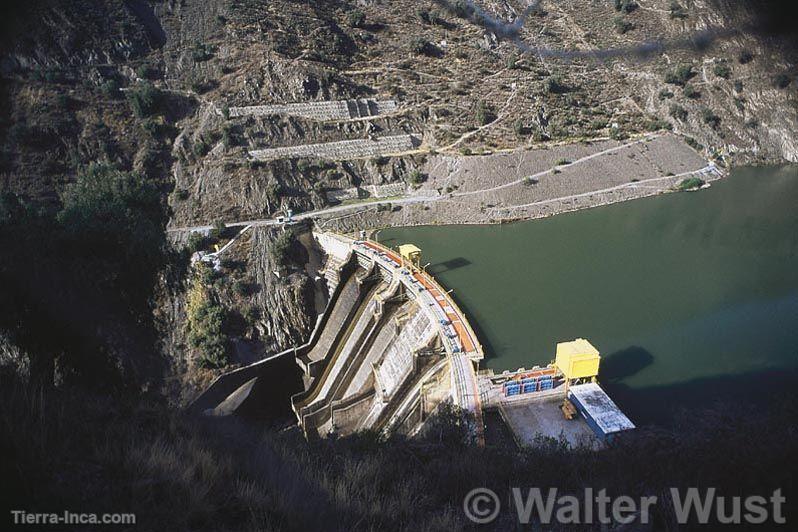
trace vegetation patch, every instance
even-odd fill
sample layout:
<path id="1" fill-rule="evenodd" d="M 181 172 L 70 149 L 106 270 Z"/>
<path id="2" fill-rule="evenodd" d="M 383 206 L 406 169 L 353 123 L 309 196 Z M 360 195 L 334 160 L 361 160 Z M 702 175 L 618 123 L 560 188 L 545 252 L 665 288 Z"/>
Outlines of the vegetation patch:
<path id="1" fill-rule="evenodd" d="M 164 101 L 164 96 L 162 92 L 149 82 L 145 81 L 127 91 L 126 95 L 135 115 L 139 118 L 147 117 L 161 112 Z"/>
<path id="2" fill-rule="evenodd" d="M 664 81 L 669 84 L 684 86 L 689 80 L 693 78 L 696 74 L 691 65 L 679 65 L 665 74 Z"/>
<path id="3" fill-rule="evenodd" d="M 207 368 L 222 368 L 228 363 L 228 348 L 229 340 L 224 331 L 226 315 L 226 311 L 211 295 L 206 285 L 208 277 L 212 277 L 211 268 L 202 262 L 197 262 L 197 269 L 187 296 L 187 316 L 189 344 L 199 352 L 199 366 Z"/>
<path id="4" fill-rule="evenodd" d="M 677 189 L 681 191 L 694 190 L 702 187 L 705 183 L 703 180 L 697 177 L 690 177 L 685 179 L 678 184 Z"/>

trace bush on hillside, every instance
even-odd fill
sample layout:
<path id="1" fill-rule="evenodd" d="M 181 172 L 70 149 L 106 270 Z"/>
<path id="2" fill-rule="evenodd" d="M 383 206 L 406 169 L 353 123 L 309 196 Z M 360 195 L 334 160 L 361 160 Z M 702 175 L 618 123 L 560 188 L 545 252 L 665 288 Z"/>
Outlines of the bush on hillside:
<path id="1" fill-rule="evenodd" d="M 126 95 L 135 115 L 140 118 L 147 117 L 160 112 L 164 99 L 163 93 L 149 82 L 144 82 L 134 87 L 127 91 Z"/>

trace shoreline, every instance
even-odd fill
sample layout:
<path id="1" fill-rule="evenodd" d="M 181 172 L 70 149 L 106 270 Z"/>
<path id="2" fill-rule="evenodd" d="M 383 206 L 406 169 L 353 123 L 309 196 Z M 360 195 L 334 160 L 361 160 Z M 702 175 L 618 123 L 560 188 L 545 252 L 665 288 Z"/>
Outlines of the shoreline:
<path id="1" fill-rule="evenodd" d="M 406 216 L 402 221 L 392 221 L 363 229 L 364 225 L 359 227 L 372 237 L 385 229 L 403 227 L 445 226 L 480 225 L 490 226 L 526 222 L 601 207 L 672 193 L 691 192 L 696 190 L 676 190 L 671 182 L 678 182 L 689 176 L 663 176 L 662 181 L 668 180 L 669 185 L 656 188 L 642 184 L 638 186 L 630 184 L 611 191 L 633 192 L 632 194 L 610 197 L 594 198 L 603 193 L 599 191 L 586 193 L 587 202 L 573 202 L 573 197 L 555 198 L 540 201 L 540 205 L 555 205 L 551 208 L 516 216 L 498 217 L 494 216 L 480 219 L 444 220 L 430 219 L 418 221 L 408 220 Z M 318 220 L 327 228 L 333 228 L 350 232 L 357 231 L 350 222 L 349 218 L 368 218 L 367 214 L 378 215 L 382 214 L 374 211 L 359 211 L 338 219 Z M 728 178 L 732 170 L 717 168 L 713 174 L 702 174 L 705 185 L 697 190 L 711 189 L 711 183 Z M 509 206 L 502 209 L 513 210 L 526 206 Z M 692 171 L 690 175 L 698 173 Z"/>

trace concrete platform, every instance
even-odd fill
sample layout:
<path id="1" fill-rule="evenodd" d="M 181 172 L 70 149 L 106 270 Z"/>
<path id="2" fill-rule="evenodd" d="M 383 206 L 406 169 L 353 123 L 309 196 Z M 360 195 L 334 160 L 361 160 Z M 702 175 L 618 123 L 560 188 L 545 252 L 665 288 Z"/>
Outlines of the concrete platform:
<path id="1" fill-rule="evenodd" d="M 523 401 L 515 401 L 511 403 L 502 403 L 499 408 L 503 418 L 513 432 L 515 439 L 519 446 L 534 446 L 537 435 L 558 439 L 563 438 L 572 446 L 584 445 L 597 449 L 603 446 L 602 442 L 597 438 L 581 416 L 571 420 L 565 419 L 560 409 L 563 399 L 562 394 L 537 400 Z"/>

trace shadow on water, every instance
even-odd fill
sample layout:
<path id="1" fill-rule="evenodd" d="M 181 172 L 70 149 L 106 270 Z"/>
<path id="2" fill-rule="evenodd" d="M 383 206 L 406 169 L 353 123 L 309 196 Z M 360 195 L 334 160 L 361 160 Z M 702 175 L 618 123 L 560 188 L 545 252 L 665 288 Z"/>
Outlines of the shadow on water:
<path id="1" fill-rule="evenodd" d="M 378 238 L 379 243 L 387 247 L 392 248 L 396 247 L 400 243 L 398 239 L 394 238 L 380 238 L 382 237 Z"/>
<path id="2" fill-rule="evenodd" d="M 453 270 L 459 268 L 471 265 L 473 263 L 464 257 L 458 257 L 448 260 L 433 264 L 427 267 L 427 270 L 430 274 L 435 275 Z"/>
<path id="3" fill-rule="evenodd" d="M 623 411 L 639 426 L 650 424 L 670 426 L 679 420 L 690 419 L 691 412 L 705 410 L 712 407 L 719 407 L 732 413 L 741 410 L 768 411 L 773 405 L 787 401 L 795 401 L 798 397 L 798 370 L 781 369 L 733 375 L 703 378 L 675 384 L 635 389 L 618 382 L 602 382 L 602 386 Z"/>
<path id="4" fill-rule="evenodd" d="M 632 376 L 638 373 L 655 362 L 652 354 L 644 348 L 637 346 L 633 346 L 617 351 L 601 359 L 600 376 L 602 383 L 615 383 Z"/>

